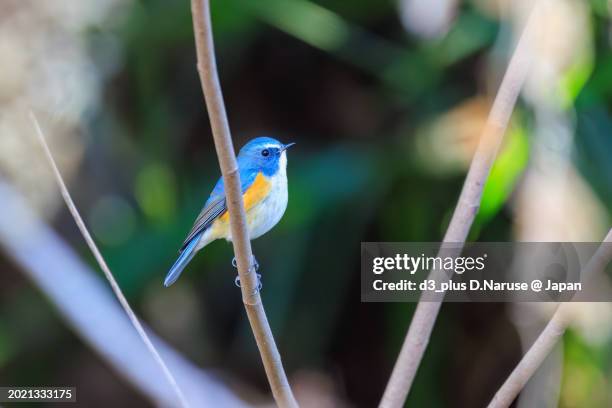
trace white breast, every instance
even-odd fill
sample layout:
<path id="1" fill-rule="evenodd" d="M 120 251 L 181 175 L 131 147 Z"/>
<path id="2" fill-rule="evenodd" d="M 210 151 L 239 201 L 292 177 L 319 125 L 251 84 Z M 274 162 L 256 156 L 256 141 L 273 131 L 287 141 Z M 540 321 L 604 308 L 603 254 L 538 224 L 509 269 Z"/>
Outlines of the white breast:
<path id="1" fill-rule="evenodd" d="M 281 219 L 286 209 L 288 201 L 288 193 L 286 169 L 287 163 L 287 159 L 286 152 L 283 152 L 280 159 L 278 172 L 273 176 L 269 178 L 271 185 L 271 190 L 267 197 L 261 202 L 250 209 L 247 214 L 247 220 L 250 238 L 254 239 L 264 234 L 274 227 Z"/>

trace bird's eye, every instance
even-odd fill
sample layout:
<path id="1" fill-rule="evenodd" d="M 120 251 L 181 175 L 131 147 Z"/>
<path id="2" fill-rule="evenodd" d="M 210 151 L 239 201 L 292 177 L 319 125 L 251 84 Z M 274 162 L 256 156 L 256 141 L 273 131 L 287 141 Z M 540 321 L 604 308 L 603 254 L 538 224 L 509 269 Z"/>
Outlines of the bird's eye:
<path id="1" fill-rule="evenodd" d="M 263 154 L 261 155 L 265 157 L 269 156 L 270 153 L 268 149 L 264 149 L 265 150 L 262 150 L 261 154 Z"/>

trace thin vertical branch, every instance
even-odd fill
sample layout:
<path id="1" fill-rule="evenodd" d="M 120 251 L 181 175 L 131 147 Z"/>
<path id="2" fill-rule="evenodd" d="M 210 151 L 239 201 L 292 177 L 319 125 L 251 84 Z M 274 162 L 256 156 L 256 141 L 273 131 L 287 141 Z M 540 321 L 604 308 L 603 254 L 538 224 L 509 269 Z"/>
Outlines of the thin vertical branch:
<path id="1" fill-rule="evenodd" d="M 518 42 L 496 96 L 467 175 L 458 202 L 447 230 L 440 251 L 445 251 L 443 256 L 459 256 L 480 205 L 483 189 L 500 146 L 516 102 L 529 70 L 531 59 L 531 47 L 537 26 L 537 15 L 542 1 L 538 1 L 534 7 L 523 32 Z M 423 297 L 418 304 L 397 360 L 381 401 L 380 406 L 385 408 L 394 407 L 402 407 L 407 397 L 431 335 L 444 295 L 442 294 L 438 299 L 424 301 Z M 440 279 L 439 273 L 433 270 L 428 279 Z M 452 246 L 452 250 L 444 247 L 446 243 L 461 244 Z"/>
<path id="2" fill-rule="evenodd" d="M 73 201 L 47 144 L 41 128 L 34 114 L 30 111 L 30 117 L 41 145 L 44 150 L 47 159 L 52 169 L 63 198 L 82 235 L 93 254 L 96 260 L 110 284 L 112 289 L 129 318 L 132 324 L 145 344 L 151 354 L 162 370 L 167 380 L 175 392 L 181 406 L 188 407 L 189 405 L 176 380 L 150 339 L 136 315 L 129 304 L 102 255 L 89 232 Z"/>
<path id="3" fill-rule="evenodd" d="M 211 125 L 214 142 L 223 178 L 230 221 L 232 241 L 240 278 L 243 301 L 273 395 L 278 405 L 282 407 L 296 407 L 297 403 L 294 397 L 282 364 L 281 357 L 274 340 L 257 287 L 257 279 L 252 263 L 253 257 L 246 222 L 246 217 L 240 185 L 239 173 L 220 84 L 217 71 L 210 15 L 210 0 L 192 0 L 191 5 L 197 56 L 197 65 Z"/>
<path id="4" fill-rule="evenodd" d="M 562 303 L 555 312 L 553 316 L 544 329 L 496 394 L 488 406 L 490 408 L 502 408 L 509 407 L 552 350 L 564 333 L 571 321 L 571 303 Z M 612 228 L 601 245 L 583 270 L 581 275 L 583 280 L 587 279 L 600 272 L 612 261 Z"/>

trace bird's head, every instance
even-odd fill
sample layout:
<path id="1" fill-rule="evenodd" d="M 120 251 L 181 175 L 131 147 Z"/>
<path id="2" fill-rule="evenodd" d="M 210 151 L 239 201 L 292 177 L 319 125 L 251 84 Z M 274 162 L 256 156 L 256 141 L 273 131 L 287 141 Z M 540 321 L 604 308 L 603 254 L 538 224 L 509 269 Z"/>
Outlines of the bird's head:
<path id="1" fill-rule="evenodd" d="M 243 146 L 239 153 L 238 158 L 241 167 L 255 169 L 263 172 L 266 176 L 270 176 L 276 174 L 280 168 L 284 169 L 287 163 L 286 154 L 286 150 L 296 143 L 284 144 L 273 138 L 267 137 L 259 137 L 253 139 Z"/>

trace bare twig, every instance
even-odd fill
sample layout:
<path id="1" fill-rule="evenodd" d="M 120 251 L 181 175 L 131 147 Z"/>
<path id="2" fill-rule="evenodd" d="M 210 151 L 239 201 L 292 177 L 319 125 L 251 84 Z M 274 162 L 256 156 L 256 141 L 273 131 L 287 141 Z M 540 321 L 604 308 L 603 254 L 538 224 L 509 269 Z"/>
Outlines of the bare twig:
<path id="1" fill-rule="evenodd" d="M 541 9 L 539 1 L 534 7 L 523 33 L 520 38 L 498 91 L 463 186 L 458 202 L 443 240 L 441 251 L 446 251 L 443 256 L 456 256 L 460 253 L 479 208 L 484 186 L 500 146 L 516 102 L 530 66 L 530 44 L 533 40 L 537 26 L 537 9 Z M 417 307 L 391 376 L 379 406 L 386 408 L 403 406 L 408 394 L 427 345 L 442 303 L 443 294 L 437 299 L 429 301 L 420 300 Z M 433 271 L 428 278 L 439 279 L 439 274 Z M 445 243 L 460 244 L 445 249 Z"/>
<path id="2" fill-rule="evenodd" d="M 171 372 L 150 339 L 128 302 L 90 234 L 72 199 L 48 146 L 41 128 L 34 114 L 30 111 L 30 117 L 37 134 L 40 143 L 44 150 L 47 159 L 52 169 L 64 200 L 78 227 L 82 235 L 111 286 L 112 289 L 129 318 L 134 327 L 150 352 L 162 370 L 167 380 L 174 390 L 181 406 L 188 407 L 189 405 Z"/>
<path id="3" fill-rule="evenodd" d="M 571 303 L 561 303 L 542 332 L 495 395 L 488 407 L 493 408 L 502 408 L 509 407 L 552 350 L 564 333 L 571 321 Z M 585 267 L 581 274 L 584 280 L 600 272 L 612 261 L 612 228 L 601 245 Z"/>
<path id="4" fill-rule="evenodd" d="M 217 71 L 210 15 L 210 0 L 192 0 L 191 4 L 197 56 L 197 65 L 211 125 L 216 150 L 223 178 L 228 209 L 230 216 L 231 236 L 241 284 L 242 296 L 247 314 L 264 366 L 273 395 L 278 405 L 282 407 L 293 407 L 297 405 L 282 365 L 281 357 L 274 340 L 257 287 L 257 280 L 252 263 L 253 257 L 247 227 L 238 168 Z"/>
<path id="5" fill-rule="evenodd" d="M 176 393 L 166 380 L 155 359 L 146 347 L 142 347 L 142 339 L 133 327 L 127 315 L 108 288 L 105 280 L 97 275 L 62 238 L 40 218 L 21 195 L 0 177 L 0 246 L 30 280 L 55 307 L 59 315 L 79 337 L 122 377 L 149 399 L 154 406 L 168 407 L 177 405 Z M 197 367 L 145 327 L 153 343 L 179 382 L 190 404 L 195 407 L 221 407 L 242 408 L 247 406 L 216 378 Z"/>

